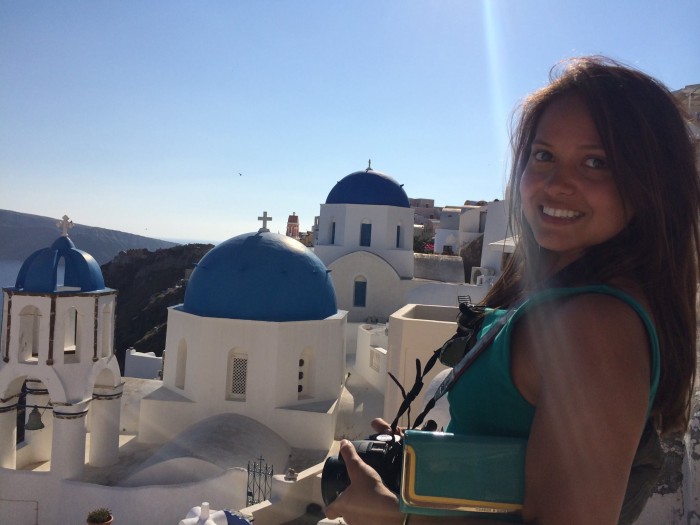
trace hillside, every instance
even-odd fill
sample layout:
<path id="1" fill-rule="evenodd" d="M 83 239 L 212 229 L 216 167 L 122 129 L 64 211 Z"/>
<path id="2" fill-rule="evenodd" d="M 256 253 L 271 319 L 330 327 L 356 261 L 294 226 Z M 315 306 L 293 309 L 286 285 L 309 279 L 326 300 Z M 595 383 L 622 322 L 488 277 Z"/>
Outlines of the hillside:
<path id="1" fill-rule="evenodd" d="M 0 209 L 0 260 L 23 260 L 36 250 L 48 247 L 61 234 L 56 225 L 58 218 L 52 218 Z M 80 250 L 90 253 L 100 265 L 106 263 L 114 258 L 119 252 L 135 248 L 144 248 L 150 250 L 154 250 L 176 246 L 177 243 L 170 242 L 103 228 L 75 224 L 69 234 L 71 239 Z"/>
<path id="2" fill-rule="evenodd" d="M 126 349 L 133 347 L 142 352 L 153 352 L 160 356 L 165 346 L 167 307 L 183 303 L 186 283 L 185 277 L 187 270 L 192 269 L 213 246 L 204 244 L 189 244 L 152 252 L 144 249 L 127 251 L 119 254 L 110 262 L 102 266 L 102 270 L 106 286 L 118 290 L 115 332 L 115 349 L 122 371 Z"/>

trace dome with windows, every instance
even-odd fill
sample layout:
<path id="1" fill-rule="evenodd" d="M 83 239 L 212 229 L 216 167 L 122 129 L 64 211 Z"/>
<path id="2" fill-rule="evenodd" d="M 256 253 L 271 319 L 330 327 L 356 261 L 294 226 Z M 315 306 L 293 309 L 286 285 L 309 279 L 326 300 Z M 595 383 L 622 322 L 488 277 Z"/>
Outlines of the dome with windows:
<path id="1" fill-rule="evenodd" d="M 105 289 L 104 279 L 99 265 L 95 259 L 89 254 L 76 248 L 70 238 L 66 236 L 61 236 L 48 248 L 40 249 L 29 256 L 24 262 L 18 274 L 15 287 L 18 291 L 45 293 L 68 292 L 88 292 Z"/>
<path id="2" fill-rule="evenodd" d="M 289 237 L 267 231 L 261 231 L 235 237 L 218 245 L 205 255 L 197 265 L 190 278 L 186 291 L 183 308 L 185 312 L 199 316 L 274 322 L 321 320 L 337 313 L 335 291 L 327 269 L 318 257 L 301 243 Z"/>
<path id="3" fill-rule="evenodd" d="M 392 178 L 380 172 L 369 169 L 362 171 L 355 172 L 343 178 L 332 188 L 326 200 L 326 204 L 346 204 L 383 205 L 410 208 L 408 197 L 402 186 Z"/>

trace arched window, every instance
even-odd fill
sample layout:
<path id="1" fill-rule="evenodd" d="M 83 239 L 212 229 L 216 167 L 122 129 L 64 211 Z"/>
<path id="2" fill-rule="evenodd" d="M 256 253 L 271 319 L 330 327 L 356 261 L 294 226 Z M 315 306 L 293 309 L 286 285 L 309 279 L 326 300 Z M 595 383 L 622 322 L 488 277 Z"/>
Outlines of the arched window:
<path id="1" fill-rule="evenodd" d="M 353 301 L 353 307 L 366 307 L 367 287 L 367 281 L 365 277 L 360 276 L 355 278 L 354 282 Z"/>
<path id="2" fill-rule="evenodd" d="M 64 343 L 63 347 L 64 355 L 64 362 L 79 362 L 80 356 L 80 335 L 77 309 L 72 307 L 67 310 L 64 322 Z"/>
<path id="3" fill-rule="evenodd" d="M 229 352 L 228 367 L 228 377 L 226 399 L 231 400 L 242 401 L 246 401 L 247 379 L 247 366 L 248 358 L 246 353 L 234 349 Z"/>
<path id="4" fill-rule="evenodd" d="M 175 387 L 184 390 L 185 386 L 186 375 L 187 359 L 187 343 L 183 338 L 178 345 L 176 366 L 175 377 Z"/>
<path id="5" fill-rule="evenodd" d="M 360 246 L 367 246 L 367 247 L 371 246 L 371 242 L 372 226 L 370 222 L 366 219 L 361 223 L 360 236 Z"/>
<path id="6" fill-rule="evenodd" d="M 20 311 L 19 350 L 19 361 L 26 363 L 38 363 L 39 331 L 40 314 L 38 309 L 33 306 L 27 306 Z"/>
<path id="7" fill-rule="evenodd" d="M 59 290 L 64 286 L 65 282 L 65 257 L 60 257 L 57 264 L 56 279 L 56 289 Z"/>
<path id="8" fill-rule="evenodd" d="M 113 341 L 112 312 L 111 303 L 104 306 L 102 317 L 102 336 L 101 357 L 107 357 L 112 354 Z"/>

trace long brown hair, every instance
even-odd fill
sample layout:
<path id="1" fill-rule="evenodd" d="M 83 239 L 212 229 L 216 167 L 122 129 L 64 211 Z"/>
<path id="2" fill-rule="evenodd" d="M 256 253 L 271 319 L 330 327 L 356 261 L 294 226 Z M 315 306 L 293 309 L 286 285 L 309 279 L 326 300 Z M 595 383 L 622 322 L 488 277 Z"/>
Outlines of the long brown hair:
<path id="1" fill-rule="evenodd" d="M 617 277 L 631 277 L 641 286 L 652 311 L 661 345 L 661 380 L 652 411 L 658 429 L 664 433 L 687 428 L 696 366 L 696 299 L 700 253 L 700 188 L 694 144 L 681 108 L 666 87 L 646 74 L 602 57 L 584 57 L 571 60 L 553 68 L 549 85 L 535 92 L 523 102 L 512 139 L 513 155 L 510 177 L 510 227 L 520 235 L 516 250 L 500 278 L 484 300 L 487 305 L 497 307 L 507 306 L 532 289 L 540 286 L 536 272 L 547 256 L 547 251 L 540 248 L 523 216 L 518 186 L 528 160 L 539 119 L 552 101 L 567 94 L 575 94 L 587 104 L 601 139 L 619 190 L 632 215 L 629 225 L 617 236 L 588 250 L 576 264 L 576 271 L 562 274 L 556 285 L 603 283 Z"/>

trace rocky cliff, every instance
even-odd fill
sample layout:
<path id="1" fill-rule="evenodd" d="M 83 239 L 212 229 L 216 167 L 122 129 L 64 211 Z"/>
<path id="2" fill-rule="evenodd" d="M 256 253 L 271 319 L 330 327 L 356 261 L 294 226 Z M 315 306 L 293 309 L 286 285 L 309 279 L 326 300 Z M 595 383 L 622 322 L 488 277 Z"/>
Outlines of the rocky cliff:
<path id="1" fill-rule="evenodd" d="M 205 244 L 190 244 L 152 251 L 141 249 L 134 249 L 121 252 L 112 261 L 101 266 L 106 286 L 118 290 L 115 331 L 115 350 L 123 372 L 125 350 L 132 347 L 141 352 L 153 352 L 161 356 L 164 348 L 167 318 L 167 307 L 183 303 L 187 270 L 193 269 L 196 264 L 213 246 Z"/>

